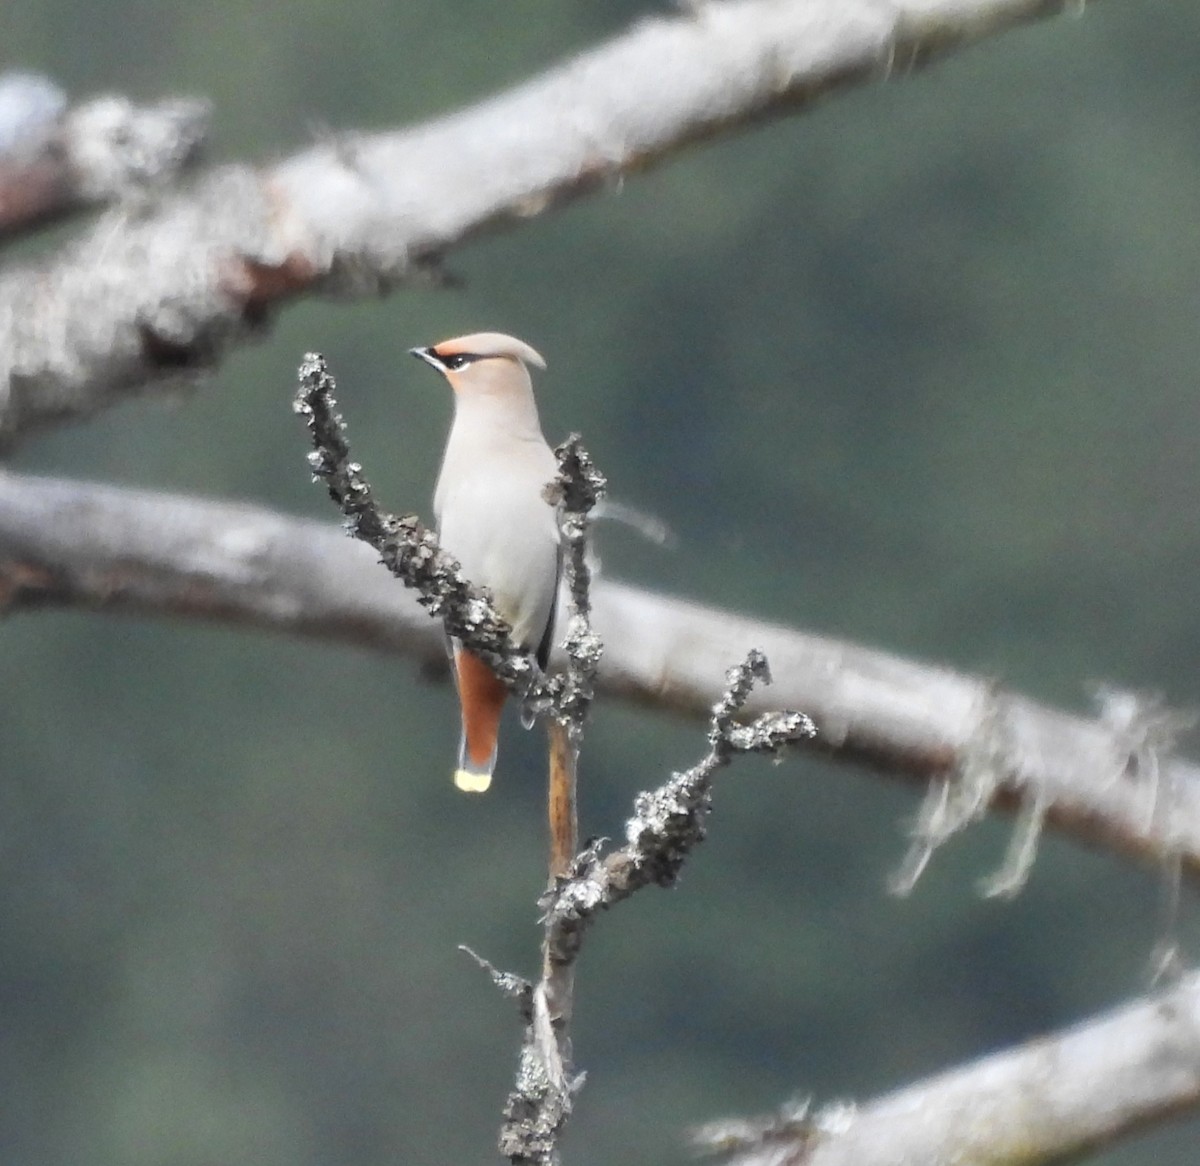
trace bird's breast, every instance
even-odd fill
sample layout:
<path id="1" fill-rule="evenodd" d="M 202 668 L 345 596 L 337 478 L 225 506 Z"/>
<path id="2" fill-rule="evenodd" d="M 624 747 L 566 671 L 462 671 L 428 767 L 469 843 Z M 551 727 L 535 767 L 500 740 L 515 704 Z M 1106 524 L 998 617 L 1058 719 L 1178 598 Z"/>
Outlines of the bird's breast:
<path id="1" fill-rule="evenodd" d="M 542 490 L 553 474 L 552 467 L 543 480 L 536 473 L 520 476 L 490 473 L 461 473 L 438 485 L 439 539 L 443 547 L 460 562 L 465 577 L 473 583 L 490 589 L 500 614 L 512 625 L 516 640 L 530 651 L 538 645 L 549 621 L 557 587 L 559 537 L 554 509 L 542 498 Z"/>

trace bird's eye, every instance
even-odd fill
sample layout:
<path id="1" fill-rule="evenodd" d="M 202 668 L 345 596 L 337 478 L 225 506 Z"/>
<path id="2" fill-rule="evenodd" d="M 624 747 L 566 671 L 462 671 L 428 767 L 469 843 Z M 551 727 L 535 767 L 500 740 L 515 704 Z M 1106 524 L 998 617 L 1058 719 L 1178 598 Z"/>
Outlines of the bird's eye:
<path id="1" fill-rule="evenodd" d="M 466 366 L 473 358 L 466 354 L 453 354 L 446 356 L 440 357 L 441 361 L 446 369 L 451 370 L 459 370 Z"/>

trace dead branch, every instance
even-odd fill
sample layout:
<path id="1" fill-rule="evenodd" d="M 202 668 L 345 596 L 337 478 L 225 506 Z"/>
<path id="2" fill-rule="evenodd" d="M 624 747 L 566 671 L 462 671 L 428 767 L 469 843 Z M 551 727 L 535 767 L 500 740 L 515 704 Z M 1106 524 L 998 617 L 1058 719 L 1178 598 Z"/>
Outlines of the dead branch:
<path id="1" fill-rule="evenodd" d="M 560 467 L 558 478 L 546 489 L 547 501 L 556 505 L 565 550 L 564 567 L 567 601 L 565 638 L 566 671 L 550 678 L 555 688 L 548 710 L 549 773 L 548 814 L 550 829 L 550 893 L 571 875 L 578 844 L 576 800 L 579 755 L 603 645 L 591 627 L 591 573 L 588 563 L 590 513 L 605 494 L 607 482 L 592 462 L 578 435 L 573 435 L 556 449 Z M 523 1010 L 525 1030 L 514 1088 L 506 1099 L 498 1146 L 514 1162 L 557 1163 L 559 1138 L 584 1075 L 575 1073 L 571 1025 L 574 1009 L 574 963 L 556 960 L 555 923 L 548 913 L 543 919 L 541 979 L 530 990 L 528 1009 Z"/>
<path id="2" fill-rule="evenodd" d="M 210 115 L 209 102 L 193 99 L 173 99 L 142 107 L 119 95 L 104 95 L 68 108 L 66 96 L 47 78 L 25 72 L 0 75 L 0 242 L 87 208 L 109 203 L 143 201 L 177 181 L 199 158 Z"/>
<path id="3" fill-rule="evenodd" d="M 494 609 L 489 596 L 464 578 L 457 560 L 440 548 L 436 536 L 414 515 L 396 517 L 380 508 L 360 465 L 351 460 L 342 417 L 337 413 L 336 386 L 323 357 L 309 353 L 300 367 L 300 388 L 293 407 L 305 420 L 315 449 L 308 457 L 314 480 L 323 482 L 344 516 L 347 532 L 374 549 L 384 567 L 416 594 L 418 605 L 441 620 L 447 636 L 456 638 L 487 662 L 496 674 L 523 700 L 537 700 L 544 690 L 543 679 L 530 655 L 511 642 L 510 627 Z"/>
<path id="4" fill-rule="evenodd" d="M 708 754 L 697 765 L 636 798 L 634 815 L 625 825 L 627 844 L 603 855 L 601 839 L 578 856 L 565 878 L 556 880 L 544 896 L 544 954 L 542 978 L 523 997 L 526 1026 L 515 1086 L 505 1105 L 505 1122 L 499 1138 L 500 1151 L 514 1163 L 553 1166 L 559 1162 L 559 1139 L 583 1079 L 573 1068 L 569 1031 L 571 984 L 585 933 L 598 915 L 648 885 L 671 886 L 691 850 L 704 839 L 714 774 L 740 753 L 779 753 L 787 746 L 815 736 L 816 728 L 808 717 L 796 712 L 767 712 L 747 726 L 735 721 L 756 683 L 770 683 L 767 661 L 760 651 L 751 651 L 744 663 L 726 672 L 726 688 L 711 711 Z"/>
<path id="5" fill-rule="evenodd" d="M 605 642 L 605 665 L 598 691 L 644 706 L 700 717 L 720 694 L 712 679 L 749 644 L 759 644 L 772 660 L 778 703 L 807 710 L 822 732 L 811 746 L 840 760 L 866 764 L 890 777 L 945 782 L 972 765 L 987 763 L 998 777 L 988 805 L 1012 810 L 1031 797 L 1045 797 L 1048 824 L 1081 840 L 1157 864 L 1178 850 L 1187 875 L 1200 876 L 1200 768 L 1158 753 L 1151 768 L 1146 737 L 1104 721 L 1052 709 L 975 677 L 599 578 L 592 589 L 595 629 Z M 64 606 L 107 612 L 179 616 L 236 623 L 405 654 L 439 666 L 445 662 L 441 628 L 377 564 L 375 555 L 330 525 L 283 516 L 263 508 L 0 472 L 0 607 L 13 611 Z M 764 712 L 768 705 L 755 692 L 747 699 L 747 713 Z"/>
<path id="6" fill-rule="evenodd" d="M 607 485 L 576 434 L 558 448 L 559 474 L 545 486 L 545 504 L 556 506 L 565 548 L 568 607 L 565 674 L 543 677 L 530 657 L 513 644 L 507 624 L 496 613 L 487 594 L 464 580 L 459 564 L 438 546 L 436 537 L 411 516 L 399 519 L 381 510 L 359 464 L 353 462 L 334 394 L 336 386 L 323 358 L 309 353 L 302 365 L 295 410 L 305 418 L 315 449 L 308 459 L 316 480 L 323 482 L 345 517 L 347 532 L 372 547 L 390 572 L 417 594 L 417 603 L 442 619 L 445 632 L 485 659 L 516 693 L 551 720 L 550 850 L 551 890 L 578 880 L 569 863 L 576 842 L 575 793 L 576 763 L 603 644 L 590 628 L 590 571 L 587 563 L 588 517 Z M 558 1142 L 582 1077 L 574 1074 L 571 1036 L 577 939 L 565 955 L 563 911 L 546 911 L 540 981 L 518 992 L 527 1026 L 515 1086 L 505 1104 L 499 1147 L 513 1162 L 551 1166 L 559 1161 Z M 749 693 L 752 677 L 765 676 L 765 662 L 755 661 L 739 684 L 732 683 L 724 705 L 714 712 L 714 741 L 704 780 L 752 731 L 732 724 L 732 714 Z M 516 978 L 500 974 L 479 960 L 508 995 Z M 811 721 L 791 713 L 792 720 L 812 731 Z M 581 935 L 583 916 L 577 917 L 573 933 Z"/>
<path id="7" fill-rule="evenodd" d="M 918 1166 L 939 1162 L 978 1163 L 1071 1161 L 1200 1104 L 1200 976 L 1190 975 L 1169 989 L 1068 1029 L 987 1057 L 861 1104 L 838 1103 L 818 1108 L 801 1102 L 765 1118 L 715 1120 L 692 1133 L 697 1149 L 732 1166 Z"/>
<path id="8" fill-rule="evenodd" d="M 0 280 L 0 439 L 9 443 L 38 427 L 88 415 L 176 376 L 214 367 L 232 345 L 246 341 L 287 298 L 316 291 L 374 295 L 402 281 L 427 280 L 447 251 L 484 230 L 509 228 L 668 158 L 689 144 L 810 107 L 816 100 L 841 89 L 906 73 L 936 55 L 1022 22 L 1082 7 L 1079 0 L 754 0 L 693 3 L 680 13 L 643 20 L 624 35 L 497 97 L 426 125 L 384 134 L 345 134 L 270 166 L 233 165 L 215 170 L 188 192 L 166 195 L 139 213 L 106 217 L 43 270 L 14 270 Z"/>

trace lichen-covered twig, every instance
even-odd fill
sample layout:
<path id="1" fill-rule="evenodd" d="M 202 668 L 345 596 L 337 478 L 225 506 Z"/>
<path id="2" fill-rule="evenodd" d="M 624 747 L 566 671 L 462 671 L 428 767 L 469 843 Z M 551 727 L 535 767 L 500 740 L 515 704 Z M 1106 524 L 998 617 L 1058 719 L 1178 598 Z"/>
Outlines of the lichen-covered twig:
<path id="1" fill-rule="evenodd" d="M 595 680 L 603 650 L 602 640 L 591 630 L 591 571 L 588 561 L 590 514 L 605 494 L 607 482 L 592 462 L 578 434 L 573 434 L 555 450 L 560 466 L 558 477 L 547 489 L 547 501 L 557 507 L 564 552 L 564 570 L 568 599 L 563 645 L 569 663 L 566 671 L 551 678 L 551 718 L 548 724 L 548 808 L 551 878 L 564 876 L 578 849 L 577 773 L 582 731 L 594 693 Z M 570 985 L 564 980 L 562 1005 L 569 1014 Z"/>
<path id="2" fill-rule="evenodd" d="M 605 495 L 607 484 L 605 477 L 594 465 L 578 434 L 573 434 L 555 450 L 560 468 L 558 476 L 547 489 L 547 501 L 557 505 L 564 548 L 564 569 L 569 601 L 563 645 L 569 661 L 568 669 L 553 679 L 550 690 L 557 719 L 567 727 L 575 747 L 593 696 L 595 680 L 603 650 L 601 639 L 592 632 L 590 590 L 592 573 L 588 561 L 590 514 Z"/>
<path id="3" fill-rule="evenodd" d="M 768 712 L 745 725 L 736 719 L 756 683 L 770 683 L 769 664 L 762 652 L 755 650 L 727 673 L 727 688 L 713 708 L 708 732 L 709 753 L 692 768 L 672 775 L 661 787 L 637 795 L 634 816 L 625 824 L 626 845 L 604 855 L 596 845 L 579 855 L 571 877 L 550 890 L 544 900 L 547 921 L 553 927 L 553 957 L 556 963 L 574 960 L 584 932 L 599 911 L 607 909 L 647 885 L 671 886 L 688 854 L 704 838 L 710 805 L 712 776 L 740 753 L 779 754 L 788 746 L 816 736 L 816 726 L 806 714 L 792 711 Z"/>
<path id="4" fill-rule="evenodd" d="M 309 353 L 300 367 L 300 388 L 293 407 L 305 419 L 315 447 L 308 460 L 315 479 L 322 481 L 343 513 L 348 533 L 374 547 L 387 569 L 418 594 L 418 601 L 430 614 L 442 618 L 447 634 L 459 639 L 487 662 L 499 677 L 526 699 L 537 701 L 543 681 L 533 660 L 511 641 L 509 625 L 497 613 L 486 592 L 470 584 L 461 573 L 457 560 L 440 548 L 436 536 L 414 515 L 396 517 L 381 509 L 359 464 L 351 460 L 343 419 L 337 411 L 336 384 L 322 356 Z"/>
<path id="5" fill-rule="evenodd" d="M 548 724 L 549 763 L 548 804 L 551 887 L 568 876 L 578 847 L 577 794 L 578 762 L 584 724 L 590 709 L 603 643 L 591 629 L 590 570 L 588 561 L 590 513 L 606 492 L 607 481 L 594 464 L 576 433 L 556 449 L 560 471 L 545 493 L 548 502 L 556 506 L 564 552 L 564 569 L 568 607 L 564 643 L 568 665 L 566 671 L 551 677 L 547 686 L 550 717 Z M 556 1161 L 558 1135 L 570 1112 L 571 1096 L 583 1078 L 574 1076 L 571 1029 L 574 1000 L 574 966 L 553 959 L 553 927 L 546 919 L 543 938 L 541 978 L 530 994 L 524 1016 L 526 1027 L 515 1084 L 505 1104 L 498 1146 L 512 1161 Z"/>
<path id="6" fill-rule="evenodd" d="M 573 969 L 587 928 L 598 914 L 648 885 L 671 886 L 688 854 L 704 837 L 714 773 L 741 753 L 778 753 L 790 744 L 816 735 L 814 723 L 798 712 L 765 713 L 747 725 L 735 720 L 756 682 L 770 682 L 766 657 L 753 650 L 744 663 L 728 671 L 725 691 L 711 712 L 708 754 L 693 768 L 674 775 L 659 788 L 638 795 L 634 815 L 626 824 L 626 844 L 605 855 L 602 840 L 588 847 L 577 857 L 567 877 L 556 881 L 541 901 L 545 912 L 545 968 L 542 980 L 532 989 L 533 1013 L 527 1023 L 516 1084 L 506 1104 L 499 1149 L 513 1162 L 548 1166 L 558 1163 L 558 1139 L 583 1079 L 564 1055 L 553 998 L 554 980 Z"/>
<path id="7" fill-rule="evenodd" d="M 498 1147 L 512 1162 L 552 1166 L 558 1162 L 560 1135 L 583 1077 L 574 1070 L 570 1036 L 575 962 L 587 927 L 597 913 L 652 883 L 670 886 L 688 853 L 704 836 L 713 773 L 740 753 L 774 753 L 817 732 L 811 719 L 797 712 L 770 712 L 745 725 L 736 720 L 756 683 L 771 680 L 765 655 L 756 650 L 727 674 L 727 687 L 711 711 L 708 754 L 695 766 L 638 798 L 625 845 L 605 856 L 600 843 L 587 848 L 569 864 L 552 856 L 574 841 L 575 762 L 603 648 L 590 623 L 590 572 L 587 561 L 588 515 L 605 490 L 605 481 L 575 434 L 558 449 L 560 474 L 547 488 L 547 502 L 557 505 L 564 543 L 570 607 L 566 631 L 567 671 L 547 679 L 511 641 L 508 628 L 487 597 L 463 579 L 457 562 L 439 548 L 435 536 L 413 516 L 395 518 L 380 509 L 359 465 L 352 460 L 334 396 L 335 384 L 322 357 L 310 353 L 301 367 L 296 409 L 306 419 L 315 447 L 308 459 L 315 477 L 323 481 L 344 515 L 349 532 L 374 547 L 389 570 L 418 593 L 423 606 L 443 619 L 447 633 L 462 639 L 525 697 L 526 710 L 548 714 L 568 745 L 551 779 L 552 869 L 557 874 L 541 903 L 545 913 L 541 978 L 532 986 L 471 953 L 507 995 L 518 999 L 526 1026 L 515 1083 L 505 1105 Z M 554 819 L 556 782 L 561 821 Z"/>

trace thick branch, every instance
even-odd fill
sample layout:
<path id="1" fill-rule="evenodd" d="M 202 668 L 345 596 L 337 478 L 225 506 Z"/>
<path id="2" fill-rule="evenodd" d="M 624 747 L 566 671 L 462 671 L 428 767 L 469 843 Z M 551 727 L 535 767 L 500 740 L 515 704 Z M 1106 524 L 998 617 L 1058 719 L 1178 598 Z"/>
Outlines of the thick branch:
<path id="1" fill-rule="evenodd" d="M 1075 1027 L 939 1075 L 862 1105 L 837 1104 L 814 1112 L 789 1112 L 765 1119 L 717 1121 L 695 1132 L 696 1145 L 733 1166 L 778 1166 L 798 1162 L 810 1166 L 925 1166 L 929 1163 L 1030 1163 L 1072 1160 L 1200 1103 L 1200 977 L 1192 974 L 1170 990 Z"/>
<path id="2" fill-rule="evenodd" d="M 830 91 L 906 72 L 929 56 L 1022 22 L 1080 6 L 1077 0 L 730 0 L 701 2 L 682 14 L 644 20 L 620 38 L 466 111 L 401 132 L 340 137 L 270 167 L 230 166 L 212 173 L 190 193 L 166 197 L 151 212 L 104 221 L 43 272 L 15 271 L 0 281 L 0 438 L 10 442 L 30 429 L 94 412 L 176 374 L 212 366 L 286 298 L 316 289 L 374 293 L 398 281 L 425 278 L 444 252 L 482 230 L 510 226 L 667 158 L 689 143 L 809 106 Z"/>
<path id="3" fill-rule="evenodd" d="M 206 133 L 210 109 L 207 102 L 181 98 L 141 107 L 118 95 L 104 95 L 68 109 L 65 96 L 47 79 L 32 74 L 12 73 L 0 77 L 0 241 L 89 207 L 114 201 L 143 199 L 176 181 L 197 159 Z"/>
<path id="4" fill-rule="evenodd" d="M 703 717 L 719 695 L 718 677 L 752 643 L 768 654 L 776 680 L 769 704 L 805 709 L 819 725 L 815 746 L 840 759 L 866 763 L 886 772 L 922 780 L 953 775 L 982 755 L 999 773 L 998 804 L 1012 809 L 1019 797 L 1044 796 L 1051 824 L 1085 840 L 1145 859 L 1161 861 L 1177 846 L 1189 875 L 1200 875 L 1200 771 L 1190 763 L 1161 757 L 1157 813 L 1142 774 L 1140 743 L 1115 727 L 1052 709 L 959 673 L 600 579 L 592 591 L 594 626 L 607 645 L 599 690 L 647 706 Z M 12 610 L 50 605 L 216 619 L 394 651 L 442 663 L 442 629 L 378 565 L 372 551 L 345 538 L 335 526 L 284 517 L 259 508 L 0 473 L 0 604 Z M 769 703 L 755 692 L 747 701 L 747 712 L 765 712 Z"/>

